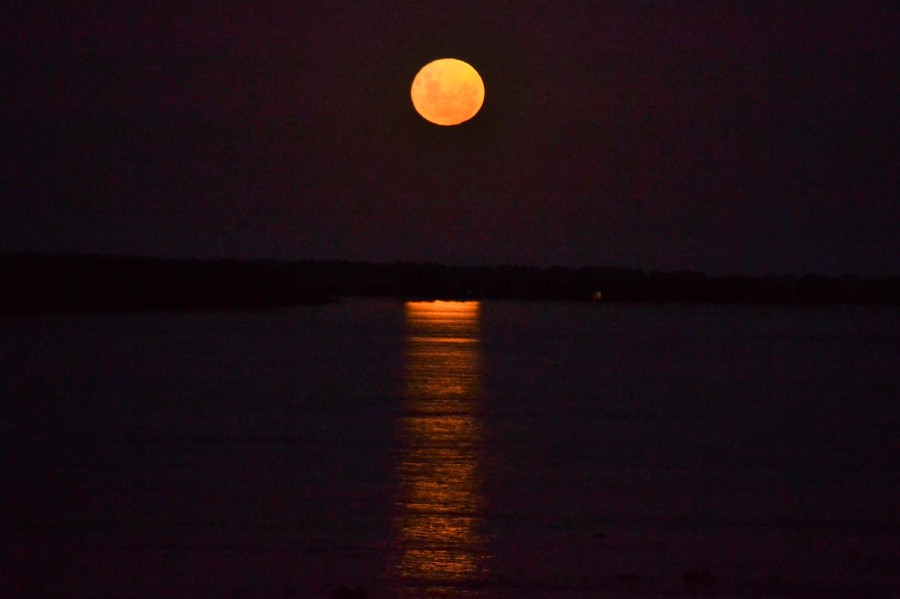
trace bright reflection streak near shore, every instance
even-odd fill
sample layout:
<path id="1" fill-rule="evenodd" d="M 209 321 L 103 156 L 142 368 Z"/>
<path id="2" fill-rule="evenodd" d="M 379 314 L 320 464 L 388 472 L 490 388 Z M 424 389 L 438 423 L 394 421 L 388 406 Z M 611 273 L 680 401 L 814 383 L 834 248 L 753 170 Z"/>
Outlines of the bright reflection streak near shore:
<path id="1" fill-rule="evenodd" d="M 399 424 L 400 457 L 398 467 L 400 490 L 397 502 L 397 528 L 398 572 L 410 592 L 451 593 L 455 596 L 477 584 L 486 575 L 487 547 L 481 532 L 483 513 L 479 468 L 482 425 L 479 415 L 482 400 L 478 302 L 407 302 L 405 306 L 407 381 L 404 408 Z"/>

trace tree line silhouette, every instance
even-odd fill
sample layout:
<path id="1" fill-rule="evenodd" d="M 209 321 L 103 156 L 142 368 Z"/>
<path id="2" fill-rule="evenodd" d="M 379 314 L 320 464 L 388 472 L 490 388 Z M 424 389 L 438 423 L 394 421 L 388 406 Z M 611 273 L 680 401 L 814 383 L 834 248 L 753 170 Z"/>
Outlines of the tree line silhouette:
<path id="1" fill-rule="evenodd" d="M 408 299 L 491 299 L 674 303 L 814 304 L 867 304 L 900 305 L 900 276 L 874 278 L 795 275 L 757 277 L 741 276 L 712 276 L 696 271 L 664 272 L 602 267 L 451 266 L 431 263 L 403 262 L 388 264 L 343 261 L 213 260 L 67 254 L 16 253 L 0 255 L 0 272 L 4 290 L 0 296 L 0 312 L 23 313 L 58 311 L 205 310 L 323 304 L 343 296 L 381 296 Z"/>

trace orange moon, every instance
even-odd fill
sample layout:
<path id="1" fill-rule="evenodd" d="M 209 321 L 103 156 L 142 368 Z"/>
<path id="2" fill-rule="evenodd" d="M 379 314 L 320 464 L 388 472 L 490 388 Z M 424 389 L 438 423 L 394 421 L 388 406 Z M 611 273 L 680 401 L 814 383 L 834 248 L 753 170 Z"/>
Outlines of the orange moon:
<path id="1" fill-rule="evenodd" d="M 416 111 L 425 119 L 435 124 L 445 126 L 457 125 L 470 119 L 476 115 L 484 102 L 485 92 L 483 81 L 477 71 L 470 65 L 460 60 L 451 58 L 442 58 L 426 64 L 416 75 L 411 86 L 411 99 Z"/>

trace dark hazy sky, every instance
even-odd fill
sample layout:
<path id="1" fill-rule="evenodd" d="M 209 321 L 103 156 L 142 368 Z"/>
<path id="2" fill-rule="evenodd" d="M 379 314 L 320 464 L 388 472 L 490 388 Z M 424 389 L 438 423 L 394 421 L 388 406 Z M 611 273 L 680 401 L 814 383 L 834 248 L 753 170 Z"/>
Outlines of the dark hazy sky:
<path id="1" fill-rule="evenodd" d="M 176 256 L 255 257 L 438 261 L 463 264 L 602 265 L 752 274 L 800 272 L 875 274 L 900 273 L 900 6 L 895 2 L 614 1 L 554 2 L 140 2 L 7 3 L 0 10 L 0 114 L 2 121 L 0 250 L 79 251 Z M 421 65 L 444 55 L 462 58 L 477 68 L 486 82 L 486 103 L 475 120 L 444 129 L 423 121 L 412 109 L 408 87 Z"/>

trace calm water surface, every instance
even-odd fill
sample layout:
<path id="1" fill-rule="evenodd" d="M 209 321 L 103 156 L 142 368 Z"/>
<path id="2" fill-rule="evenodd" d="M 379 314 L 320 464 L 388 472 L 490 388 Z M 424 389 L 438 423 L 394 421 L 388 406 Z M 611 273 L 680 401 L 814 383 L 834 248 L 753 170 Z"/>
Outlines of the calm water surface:
<path id="1" fill-rule="evenodd" d="M 340 587 L 365 589 L 370 597 L 817 596 L 896 596 L 900 591 L 900 444 L 900 322 L 896 309 L 715 306 L 628 306 L 592 304 L 354 300 L 320 308 L 203 314 L 57 315 L 0 319 L 2 529 L 0 585 L 21 597 L 329 597 Z"/>

